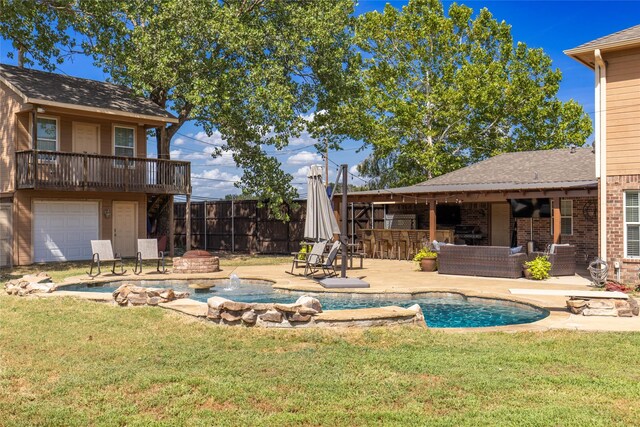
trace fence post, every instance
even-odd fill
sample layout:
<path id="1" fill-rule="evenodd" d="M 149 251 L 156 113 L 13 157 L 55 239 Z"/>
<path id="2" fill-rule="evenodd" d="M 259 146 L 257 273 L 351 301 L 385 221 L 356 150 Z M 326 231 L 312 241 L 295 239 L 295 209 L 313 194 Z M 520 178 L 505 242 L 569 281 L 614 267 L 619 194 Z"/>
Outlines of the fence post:
<path id="1" fill-rule="evenodd" d="M 234 253 L 235 247 L 235 223 L 234 218 L 235 214 L 234 209 L 234 198 L 232 195 L 231 202 L 231 243 L 232 241 L 231 248 L 231 252 Z"/>
<path id="2" fill-rule="evenodd" d="M 203 230 L 204 236 L 204 249 L 206 252 L 207 248 L 207 242 L 208 238 L 207 227 L 207 204 L 206 199 L 203 203 L 204 215 L 203 213 L 204 219 L 204 226 Z"/>

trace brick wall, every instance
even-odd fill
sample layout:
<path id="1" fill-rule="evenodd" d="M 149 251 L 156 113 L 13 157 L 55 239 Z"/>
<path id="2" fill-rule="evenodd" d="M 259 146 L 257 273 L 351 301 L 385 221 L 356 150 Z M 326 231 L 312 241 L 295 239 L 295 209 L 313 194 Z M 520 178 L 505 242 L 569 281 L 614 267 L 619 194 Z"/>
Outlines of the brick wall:
<path id="1" fill-rule="evenodd" d="M 640 259 L 628 259 L 624 257 L 624 191 L 629 190 L 640 190 L 640 175 L 625 175 L 623 176 L 611 176 L 607 177 L 607 193 L 606 197 L 607 201 L 607 259 L 610 269 L 609 277 L 614 277 L 613 266 L 614 262 L 619 261 L 621 269 L 621 280 L 627 282 L 634 282 L 638 281 L 638 275 L 640 267 Z"/>
<path id="2" fill-rule="evenodd" d="M 597 255 L 598 234 L 597 229 L 597 197 L 584 197 L 582 198 L 570 198 L 573 202 L 573 235 L 561 235 L 561 243 L 568 243 L 576 246 L 576 265 L 579 267 L 586 267 Z M 517 218 L 517 237 L 518 245 L 526 245 L 528 241 L 533 240 L 536 244 L 536 250 L 543 250 L 553 241 L 553 237 L 551 233 L 551 218 Z"/>

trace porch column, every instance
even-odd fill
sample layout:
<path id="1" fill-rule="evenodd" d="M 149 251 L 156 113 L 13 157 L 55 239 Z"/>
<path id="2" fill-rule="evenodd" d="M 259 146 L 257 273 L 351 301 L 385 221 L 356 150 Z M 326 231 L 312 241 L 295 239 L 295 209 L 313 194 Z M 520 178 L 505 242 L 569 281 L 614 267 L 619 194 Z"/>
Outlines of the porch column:
<path id="1" fill-rule="evenodd" d="M 169 228 L 169 237 L 168 235 L 169 243 L 169 256 L 174 258 L 175 245 L 174 238 L 175 234 L 174 211 L 174 196 L 170 194 L 169 199 L 169 204 L 168 208 L 169 210 L 168 214 Z"/>
<path id="2" fill-rule="evenodd" d="M 560 198 L 556 196 L 553 200 L 553 243 L 556 244 L 560 243 L 561 229 L 561 219 Z"/>
<path id="3" fill-rule="evenodd" d="M 191 194 L 186 194 L 185 217 L 186 239 L 185 246 L 185 251 L 191 250 Z"/>
<path id="4" fill-rule="evenodd" d="M 430 242 L 432 242 L 437 239 L 436 238 L 436 204 L 435 200 L 433 200 L 429 202 L 429 238 Z"/>

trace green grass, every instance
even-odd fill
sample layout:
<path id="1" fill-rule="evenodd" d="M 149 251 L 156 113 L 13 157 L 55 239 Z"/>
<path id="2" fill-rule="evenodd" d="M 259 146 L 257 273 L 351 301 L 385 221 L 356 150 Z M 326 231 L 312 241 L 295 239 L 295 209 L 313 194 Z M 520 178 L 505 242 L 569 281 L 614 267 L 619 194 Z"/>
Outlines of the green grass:
<path id="1" fill-rule="evenodd" d="M 257 425 L 433 425 L 594 426 L 637 425 L 640 415 L 640 334 L 556 332 L 507 334 L 499 333 L 450 334 L 409 327 L 344 330 L 279 331 L 211 326 L 158 308 L 122 308 L 71 299 L 34 299 L 0 296 L 0 426 L 44 425 L 179 425 L 196 426 Z"/>
<path id="2" fill-rule="evenodd" d="M 43 271 L 50 274 L 54 282 L 59 282 L 69 277 L 86 275 L 90 267 L 90 261 L 81 261 L 79 262 L 65 262 L 37 264 L 12 268 L 6 268 L 0 269 L 0 283 L 10 279 L 21 277 L 26 274 L 33 274 Z M 291 259 L 291 255 L 281 256 L 255 255 L 239 255 L 225 254 L 219 255 L 221 269 L 238 266 L 269 265 L 286 263 L 290 263 Z M 135 259 L 124 259 L 125 268 L 129 273 L 133 270 Z M 144 271 L 154 271 L 156 264 L 154 261 L 144 262 Z M 103 273 L 109 273 L 111 268 L 110 264 L 101 266 Z M 171 258 L 167 258 L 166 263 L 167 268 L 171 268 L 172 264 Z"/>

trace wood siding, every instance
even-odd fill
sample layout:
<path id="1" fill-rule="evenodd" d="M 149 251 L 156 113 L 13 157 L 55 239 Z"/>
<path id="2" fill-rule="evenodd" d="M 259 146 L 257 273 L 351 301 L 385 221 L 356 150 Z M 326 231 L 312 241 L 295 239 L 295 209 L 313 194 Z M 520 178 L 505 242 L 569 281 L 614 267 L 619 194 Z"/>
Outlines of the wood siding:
<path id="1" fill-rule="evenodd" d="M 606 121 L 607 153 L 607 176 L 640 174 L 640 48 L 611 52 L 604 55 L 607 65 L 607 79 L 606 98 L 607 102 Z"/>
<path id="2" fill-rule="evenodd" d="M 103 211 L 108 208 L 113 212 L 113 201 L 134 201 L 138 203 L 138 216 L 137 220 L 138 238 L 146 238 L 147 228 L 147 202 L 145 194 L 128 193 L 65 192 L 20 190 L 16 192 L 14 198 L 14 216 L 13 220 L 14 236 L 13 258 L 14 265 L 27 265 L 32 263 L 32 235 L 33 231 L 32 204 L 33 200 L 79 200 L 96 201 L 100 203 L 99 209 L 100 215 L 100 226 L 99 235 L 100 239 L 112 240 L 112 227 L 113 217 L 105 218 Z"/>
<path id="3" fill-rule="evenodd" d="M 22 106 L 22 101 L 15 93 L 2 83 L 0 83 L 0 176 L 0 193 L 8 193 L 14 190 L 15 153 L 17 125 L 15 112 L 19 111 Z"/>

